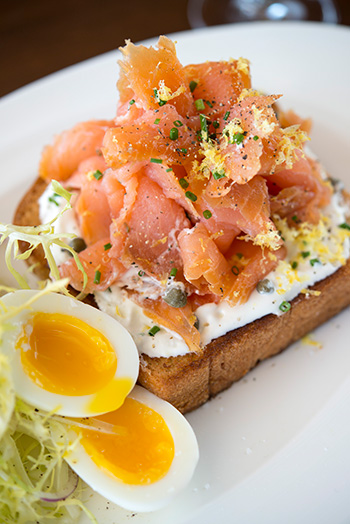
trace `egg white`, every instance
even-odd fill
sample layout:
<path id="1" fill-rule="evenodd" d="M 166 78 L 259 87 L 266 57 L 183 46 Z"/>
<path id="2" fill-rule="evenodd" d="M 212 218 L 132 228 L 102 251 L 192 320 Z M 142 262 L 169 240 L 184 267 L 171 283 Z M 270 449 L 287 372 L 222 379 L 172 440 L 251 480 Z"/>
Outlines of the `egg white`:
<path id="1" fill-rule="evenodd" d="M 63 395 L 50 392 L 36 385 L 24 371 L 21 362 L 21 351 L 15 348 L 17 340 L 22 331 L 22 327 L 28 320 L 31 314 L 36 312 L 55 313 L 73 316 L 85 322 L 100 332 L 108 339 L 116 354 L 117 360 L 117 368 L 113 380 L 128 377 L 130 381 L 130 388 L 126 395 L 131 391 L 138 377 L 139 365 L 139 358 L 136 346 L 132 338 L 125 328 L 115 319 L 95 308 L 70 297 L 54 293 L 50 293 L 40 297 L 27 308 L 18 313 L 11 321 L 11 325 L 4 330 L 0 347 L 0 351 L 8 357 L 12 372 L 12 378 L 16 394 L 22 399 L 36 407 L 49 412 L 54 411 L 58 414 L 73 417 L 95 416 L 111 410 L 110 408 L 97 412 L 90 409 L 89 404 L 94 400 L 96 393 L 78 396 Z M 38 292 L 31 290 L 20 290 L 7 294 L 0 299 L 5 308 L 18 307 L 34 297 Z"/>
<path id="2" fill-rule="evenodd" d="M 168 504 L 172 498 L 188 484 L 192 477 L 199 458 L 199 451 L 197 442 L 194 432 L 185 417 L 176 409 L 172 405 L 139 386 L 135 386 L 129 397 L 151 408 L 162 416 L 174 440 L 175 454 L 169 470 L 165 476 L 159 480 L 148 485 L 129 485 L 96 465 L 84 449 L 83 445 L 78 442 L 71 453 L 65 458 L 74 471 L 94 490 L 112 502 L 128 510 L 140 512 L 154 511 Z"/>

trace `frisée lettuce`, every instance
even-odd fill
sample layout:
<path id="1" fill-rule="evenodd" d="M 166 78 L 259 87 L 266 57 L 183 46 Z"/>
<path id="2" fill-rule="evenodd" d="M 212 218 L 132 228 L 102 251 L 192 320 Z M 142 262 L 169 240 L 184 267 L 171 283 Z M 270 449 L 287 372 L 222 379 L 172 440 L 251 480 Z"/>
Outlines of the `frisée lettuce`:
<path id="1" fill-rule="evenodd" d="M 29 307 L 33 299 L 18 307 L 6 309 L 0 301 L 0 522 L 4 524 L 25 524 L 34 523 L 47 524 L 54 521 L 63 524 L 73 524 L 78 522 L 82 510 L 86 513 L 92 522 L 97 524 L 96 520 L 81 501 L 82 483 L 65 462 L 64 457 L 74 446 L 76 442 L 71 439 L 67 425 L 61 422 L 51 413 L 45 413 L 16 398 L 12 383 L 10 364 L 6 356 L 1 353 L 1 340 L 4 330 L 11 328 L 10 320 L 21 310 Z M 67 280 L 48 283 L 44 289 L 37 292 L 35 298 L 54 291 L 60 291 L 66 288 Z"/>

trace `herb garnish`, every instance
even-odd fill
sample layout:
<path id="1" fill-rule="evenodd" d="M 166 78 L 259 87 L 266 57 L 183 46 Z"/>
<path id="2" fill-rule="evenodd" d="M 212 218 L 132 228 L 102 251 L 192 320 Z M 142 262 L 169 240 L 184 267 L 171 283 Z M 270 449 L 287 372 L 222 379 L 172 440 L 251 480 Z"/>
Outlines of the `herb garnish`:
<path id="1" fill-rule="evenodd" d="M 184 178 L 180 178 L 179 181 L 180 186 L 184 189 L 186 189 L 189 185 L 188 181 Z"/>
<path id="2" fill-rule="evenodd" d="M 101 274 L 102 273 L 98 270 L 96 270 L 94 278 L 94 284 L 100 284 Z"/>
<path id="3" fill-rule="evenodd" d="M 176 267 L 173 267 L 170 272 L 170 277 L 175 277 L 177 273 L 177 271 L 178 271 Z"/>
<path id="4" fill-rule="evenodd" d="M 148 332 L 149 335 L 152 336 L 153 336 L 160 331 L 160 328 L 156 325 L 154 325 Z"/>
<path id="5" fill-rule="evenodd" d="M 178 139 L 178 129 L 175 127 L 171 129 L 169 134 L 169 138 L 172 140 L 174 140 Z"/>
<path id="6" fill-rule="evenodd" d="M 212 214 L 210 210 L 204 210 L 203 213 L 204 218 L 207 219 L 211 218 L 212 216 Z"/>
<path id="7" fill-rule="evenodd" d="M 279 308 L 281 311 L 285 313 L 286 312 L 290 310 L 291 308 L 291 303 L 287 301 L 283 301 L 280 305 Z"/>
<path id="8" fill-rule="evenodd" d="M 96 170 L 93 174 L 93 176 L 96 180 L 100 180 L 103 176 L 103 174 L 100 170 Z"/>
<path id="9" fill-rule="evenodd" d="M 222 178 L 226 177 L 226 175 L 224 171 L 225 170 L 221 170 L 213 172 L 213 178 L 216 180 L 218 180 Z"/>
<path id="10" fill-rule="evenodd" d="M 190 200 L 194 202 L 197 200 L 197 196 L 193 193 L 190 191 L 186 191 L 185 196 Z"/>
<path id="11" fill-rule="evenodd" d="M 316 264 L 321 264 L 320 260 L 316 258 L 314 259 L 312 259 L 309 261 L 311 266 L 313 267 Z"/>
<path id="12" fill-rule="evenodd" d="M 197 86 L 199 84 L 196 81 L 192 80 L 189 85 L 189 87 L 192 94 L 193 92 Z"/>
<path id="13" fill-rule="evenodd" d="M 205 105 L 203 99 L 198 99 L 196 100 L 195 101 L 195 105 L 198 111 L 199 110 L 203 110 L 205 109 Z"/>
<path id="14" fill-rule="evenodd" d="M 239 273 L 240 272 L 238 267 L 234 265 L 235 266 L 232 266 L 231 270 L 233 274 L 237 276 Z"/>

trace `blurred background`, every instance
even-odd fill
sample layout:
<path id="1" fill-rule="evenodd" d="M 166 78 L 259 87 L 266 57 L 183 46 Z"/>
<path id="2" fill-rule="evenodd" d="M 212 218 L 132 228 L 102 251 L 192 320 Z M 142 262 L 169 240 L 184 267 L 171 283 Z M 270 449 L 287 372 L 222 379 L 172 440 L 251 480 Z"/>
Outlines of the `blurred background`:
<path id="1" fill-rule="evenodd" d="M 55 2 L 48 0 L 1 0 L 0 33 L 0 68 L 1 74 L 0 97 L 26 84 L 53 72 L 86 59 L 122 46 L 127 38 L 135 42 L 151 37 L 205 26 L 267 18 L 271 20 L 298 19 L 305 19 L 335 23 L 350 26 L 350 0 L 188 0 L 165 1 L 155 0 L 62 0 Z M 345 66 L 350 54 L 350 50 L 344 50 Z"/>

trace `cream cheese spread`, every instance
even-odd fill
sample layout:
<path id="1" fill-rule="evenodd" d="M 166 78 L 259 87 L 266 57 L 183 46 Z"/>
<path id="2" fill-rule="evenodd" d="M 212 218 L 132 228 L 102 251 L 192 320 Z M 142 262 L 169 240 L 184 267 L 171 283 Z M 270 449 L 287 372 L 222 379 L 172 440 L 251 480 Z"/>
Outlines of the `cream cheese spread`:
<path id="1" fill-rule="evenodd" d="M 195 312 L 199 322 L 199 329 L 202 344 L 205 345 L 214 339 L 271 313 L 277 315 L 284 314 L 280 307 L 283 302 L 289 302 L 300 293 L 308 294 L 308 288 L 335 272 L 350 255 L 349 236 L 338 226 L 346 221 L 347 208 L 343 200 L 341 188 L 337 187 L 327 208 L 323 209 L 323 219 L 320 226 L 309 232 L 308 252 L 305 258 L 299 256 L 297 268 L 293 269 L 291 264 L 297 255 L 298 243 L 303 242 L 302 238 L 295 239 L 292 227 L 284 239 L 287 250 L 287 257 L 267 277 L 271 289 L 269 293 L 260 293 L 255 289 L 246 303 L 233 306 L 224 301 L 218 304 L 211 303 L 200 306 Z M 163 289 L 156 280 L 138 273 L 138 267 L 133 267 L 124 274 L 122 279 L 105 291 L 95 293 L 95 299 L 100 309 L 114 317 L 131 333 L 140 352 L 151 357 L 166 357 L 182 355 L 188 352 L 188 347 L 180 335 L 164 327 L 153 336 L 149 336 L 149 331 L 155 323 L 145 315 L 141 307 L 128 298 L 127 289 L 136 289 L 145 296 L 156 298 L 162 294 Z M 54 203 L 48 198 L 53 194 L 50 185 L 39 200 L 41 222 L 45 223 L 55 216 L 63 203 Z M 55 224 L 55 232 L 73 232 L 79 236 L 79 227 L 73 211 L 69 209 Z M 57 265 L 65 261 L 70 255 L 59 249 L 54 252 Z"/>

